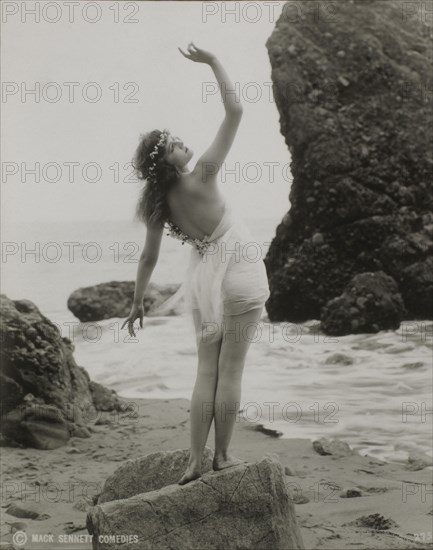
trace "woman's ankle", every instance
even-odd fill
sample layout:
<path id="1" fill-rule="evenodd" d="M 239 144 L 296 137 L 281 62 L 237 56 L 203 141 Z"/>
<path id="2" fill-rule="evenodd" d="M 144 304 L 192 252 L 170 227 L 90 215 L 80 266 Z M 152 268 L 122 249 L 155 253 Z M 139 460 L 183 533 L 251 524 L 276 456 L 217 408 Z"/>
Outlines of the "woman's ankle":
<path id="1" fill-rule="evenodd" d="M 192 467 L 198 469 L 200 469 L 202 465 L 202 457 L 190 456 L 188 463 L 188 467 Z"/>
<path id="2" fill-rule="evenodd" d="M 214 455 L 214 459 L 221 459 L 226 460 L 228 456 L 228 451 L 226 450 L 219 450 L 215 449 Z"/>

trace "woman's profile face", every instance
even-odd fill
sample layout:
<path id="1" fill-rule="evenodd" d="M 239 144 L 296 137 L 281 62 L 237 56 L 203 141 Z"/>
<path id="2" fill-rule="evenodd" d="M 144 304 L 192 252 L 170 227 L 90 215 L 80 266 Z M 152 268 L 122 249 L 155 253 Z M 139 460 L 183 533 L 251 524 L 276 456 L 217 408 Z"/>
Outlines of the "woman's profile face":
<path id="1" fill-rule="evenodd" d="M 164 157 L 167 162 L 180 168 L 186 165 L 192 157 L 194 153 L 192 150 L 185 146 L 182 140 L 178 136 L 174 137 L 170 134 L 168 134 L 165 149 Z"/>

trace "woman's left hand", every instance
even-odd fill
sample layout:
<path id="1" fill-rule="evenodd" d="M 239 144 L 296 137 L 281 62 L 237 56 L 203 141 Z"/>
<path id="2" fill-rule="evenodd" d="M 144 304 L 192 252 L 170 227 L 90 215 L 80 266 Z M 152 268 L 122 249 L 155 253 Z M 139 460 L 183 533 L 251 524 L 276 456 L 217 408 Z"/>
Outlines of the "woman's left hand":
<path id="1" fill-rule="evenodd" d="M 195 62 L 209 64 L 209 65 L 216 60 L 216 56 L 210 52 L 196 47 L 193 42 L 190 42 L 187 47 L 189 55 L 183 52 L 181 48 L 178 48 L 181 53 L 188 59 Z"/>

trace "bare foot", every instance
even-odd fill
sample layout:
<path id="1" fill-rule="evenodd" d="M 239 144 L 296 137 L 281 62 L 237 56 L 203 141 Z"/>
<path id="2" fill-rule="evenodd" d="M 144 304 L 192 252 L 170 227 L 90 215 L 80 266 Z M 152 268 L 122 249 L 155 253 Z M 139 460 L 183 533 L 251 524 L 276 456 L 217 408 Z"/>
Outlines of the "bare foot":
<path id="1" fill-rule="evenodd" d="M 224 456 L 220 455 L 214 457 L 213 462 L 213 470 L 217 471 L 241 464 L 247 462 L 229 454 Z"/>
<path id="2" fill-rule="evenodd" d="M 187 469 L 183 475 L 178 482 L 179 485 L 183 485 L 191 481 L 200 477 L 201 477 L 202 473 L 201 474 L 201 469 L 195 465 L 188 465 Z"/>

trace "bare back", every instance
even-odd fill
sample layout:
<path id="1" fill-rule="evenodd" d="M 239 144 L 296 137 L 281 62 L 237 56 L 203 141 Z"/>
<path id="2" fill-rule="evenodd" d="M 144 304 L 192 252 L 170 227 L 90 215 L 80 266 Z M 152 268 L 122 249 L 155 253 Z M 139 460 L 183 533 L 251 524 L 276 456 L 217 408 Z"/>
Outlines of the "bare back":
<path id="1" fill-rule="evenodd" d="M 208 52 L 195 48 L 194 52 L 189 49 L 189 56 L 180 50 L 184 56 L 194 61 L 208 64 L 212 69 L 217 80 L 221 94 L 225 115 L 211 144 L 199 158 L 195 167 L 191 172 L 182 174 L 180 179 L 167 195 L 167 201 L 169 212 L 169 220 L 188 236 L 201 240 L 206 236 L 210 236 L 222 221 L 226 208 L 226 200 L 218 188 L 216 176 L 222 165 L 232 145 L 243 114 L 243 108 L 237 93 L 233 94 L 234 87 L 224 68 L 218 59 Z M 145 245 L 140 258 L 153 267 L 158 260 L 163 229 L 159 223 L 155 226 L 148 225 Z M 167 162 L 176 166 L 185 166 L 182 162 L 186 158 L 184 154 L 177 155 L 173 146 L 165 149 L 164 157 Z M 227 94 L 222 90 L 230 90 Z"/>
<path id="2" fill-rule="evenodd" d="M 216 177 L 209 179 L 204 184 L 200 177 L 193 171 L 186 175 L 182 175 L 176 186 L 171 189 L 167 197 L 168 205 L 170 209 L 170 220 L 188 235 L 194 238 L 202 239 L 206 235 L 210 235 L 218 225 L 224 213 L 225 198 L 221 193 L 217 184 Z"/>

